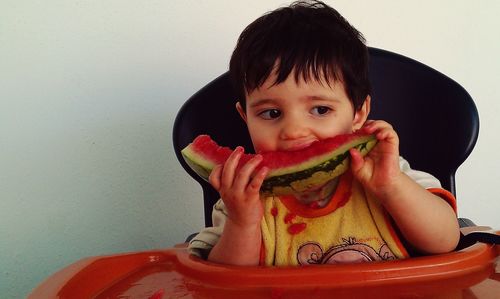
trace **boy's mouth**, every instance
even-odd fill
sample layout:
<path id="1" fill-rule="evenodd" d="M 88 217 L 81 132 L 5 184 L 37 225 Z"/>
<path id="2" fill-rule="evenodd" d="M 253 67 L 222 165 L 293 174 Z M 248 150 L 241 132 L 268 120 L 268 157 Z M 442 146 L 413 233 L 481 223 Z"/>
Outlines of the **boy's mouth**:
<path id="1" fill-rule="evenodd" d="M 291 143 L 287 145 L 282 148 L 283 151 L 297 151 L 308 147 L 317 140 L 310 140 L 308 141 L 303 141 L 299 142 Z"/>

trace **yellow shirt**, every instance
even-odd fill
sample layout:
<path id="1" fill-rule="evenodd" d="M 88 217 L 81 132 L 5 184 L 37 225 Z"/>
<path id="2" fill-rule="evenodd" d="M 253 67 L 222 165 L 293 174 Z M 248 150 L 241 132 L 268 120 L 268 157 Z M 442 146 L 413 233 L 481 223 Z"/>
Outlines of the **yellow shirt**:
<path id="1" fill-rule="evenodd" d="M 351 174 L 346 174 L 341 177 L 338 187 L 332 198 L 325 207 L 319 208 L 298 203 L 293 197 L 267 197 L 264 202 L 264 216 L 261 226 L 263 237 L 263 247 L 261 259 L 261 264 L 282 266 L 290 265 L 325 264 L 388 260 L 404 258 L 409 256 L 393 227 L 391 220 L 376 199 L 367 195 L 357 181 L 353 180 Z"/>

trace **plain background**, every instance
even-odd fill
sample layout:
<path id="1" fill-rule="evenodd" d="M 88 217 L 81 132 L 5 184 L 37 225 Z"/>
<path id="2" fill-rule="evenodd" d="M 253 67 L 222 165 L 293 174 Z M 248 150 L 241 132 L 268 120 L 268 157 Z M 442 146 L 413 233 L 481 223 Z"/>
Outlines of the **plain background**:
<path id="1" fill-rule="evenodd" d="M 171 131 L 176 112 L 187 98 L 218 75 L 227 70 L 229 57 L 239 34 L 246 25 L 265 12 L 290 2 L 282 1 L 117 1 L 44 1 L 0 0 L 0 292 L 2 298 L 22 298 L 48 275 L 68 264 L 87 256 L 170 247 L 203 226 L 201 190 L 179 165 L 172 150 Z M 500 85 L 499 1 L 390 1 L 354 1 L 326 1 L 336 8 L 365 35 L 368 45 L 394 51 L 421 61 L 454 79 L 467 89 L 475 100 L 480 114 L 481 130 L 476 148 L 457 173 L 457 186 L 459 214 L 482 224 L 500 228 L 499 203 L 497 196 L 500 143 L 498 137 L 500 101 Z"/>

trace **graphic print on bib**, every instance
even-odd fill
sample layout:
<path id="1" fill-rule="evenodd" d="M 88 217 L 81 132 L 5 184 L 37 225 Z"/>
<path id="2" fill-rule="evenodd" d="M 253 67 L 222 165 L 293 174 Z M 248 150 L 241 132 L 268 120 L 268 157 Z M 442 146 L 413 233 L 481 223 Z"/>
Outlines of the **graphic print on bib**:
<path id="1" fill-rule="evenodd" d="M 297 259 L 300 265 L 328 264 L 357 263 L 374 261 L 393 260 L 398 258 L 393 254 L 385 243 L 377 250 L 366 244 L 357 242 L 353 236 L 348 239 L 343 239 L 344 243 L 330 248 L 324 252 L 320 245 L 315 242 L 309 242 L 301 245 L 297 253 Z"/>

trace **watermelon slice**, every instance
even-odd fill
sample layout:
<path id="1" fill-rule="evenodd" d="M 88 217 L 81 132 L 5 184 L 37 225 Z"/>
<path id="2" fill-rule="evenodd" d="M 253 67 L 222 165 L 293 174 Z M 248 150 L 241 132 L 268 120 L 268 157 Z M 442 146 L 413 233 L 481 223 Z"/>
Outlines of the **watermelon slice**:
<path id="1" fill-rule="evenodd" d="M 354 147 L 361 151 L 361 155 L 365 155 L 378 143 L 374 135 L 363 133 L 355 133 L 335 136 L 335 137 L 315 142 L 306 148 L 295 151 L 279 151 L 262 153 L 263 159 L 259 167 L 265 166 L 269 168 L 268 174 L 261 187 L 261 192 L 263 196 L 295 194 L 318 189 L 347 170 L 349 166 L 349 149 Z M 227 147 L 220 146 L 207 135 L 201 135 L 181 151 L 186 163 L 201 177 L 207 181 L 212 170 L 216 165 L 225 163 L 233 150 Z M 239 167 L 251 159 L 254 154 L 243 154 L 240 160 Z"/>

